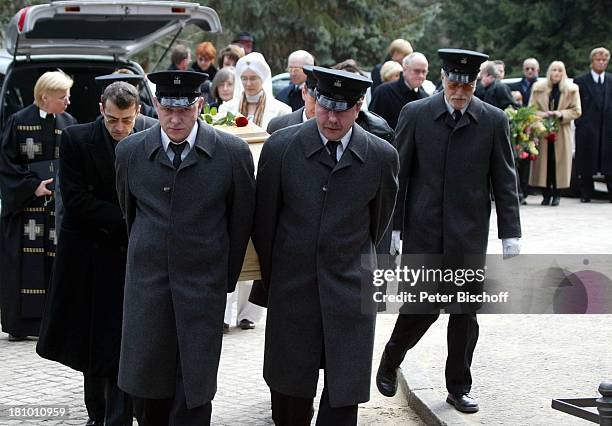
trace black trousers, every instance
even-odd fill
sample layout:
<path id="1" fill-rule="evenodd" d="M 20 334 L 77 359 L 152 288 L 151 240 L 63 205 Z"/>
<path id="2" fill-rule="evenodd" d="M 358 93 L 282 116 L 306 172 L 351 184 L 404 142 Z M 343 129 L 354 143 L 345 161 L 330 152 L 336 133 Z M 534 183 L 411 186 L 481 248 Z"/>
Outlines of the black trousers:
<path id="1" fill-rule="evenodd" d="M 589 199 L 592 198 L 594 190 L 594 183 L 592 175 L 587 176 L 581 175 L 579 177 L 580 189 L 581 197 Z M 608 193 L 608 197 L 612 202 L 612 175 L 606 175 L 605 177 Z"/>
<path id="2" fill-rule="evenodd" d="M 556 164 L 555 147 L 555 143 L 548 142 L 547 161 L 547 165 L 546 186 L 543 191 L 543 198 L 559 197 L 559 191 L 556 184 Z"/>
<path id="3" fill-rule="evenodd" d="M 116 380 L 107 378 L 94 377 L 84 373 L 84 397 L 89 419 L 101 425 L 112 426 L 117 426 L 132 425 L 133 415 L 133 411 L 132 398 L 127 394 L 118 388 Z"/>
<path id="4" fill-rule="evenodd" d="M 476 314 L 450 314 L 447 332 L 447 341 L 448 353 L 445 370 L 446 386 L 449 393 L 469 393 L 472 384 L 471 367 L 473 353 L 478 339 L 479 329 Z M 387 355 L 395 366 L 399 367 L 409 349 L 415 346 L 429 328 L 438 318 L 439 313 L 434 314 L 399 314 L 392 335 L 385 348 Z"/>
<path id="5" fill-rule="evenodd" d="M 139 426 L 196 426 L 210 425 L 211 420 L 212 408 L 211 402 L 192 408 L 187 407 L 185 392 L 180 361 L 177 356 L 177 374 L 176 379 L 175 394 L 173 398 L 158 399 L 142 398 L 133 396 L 135 417 L 136 416 Z"/>
<path id="6" fill-rule="evenodd" d="M 270 389 L 272 406 L 272 417 L 276 426 L 309 426 L 314 415 L 313 398 L 305 398 L 295 397 L 283 394 Z M 321 397 L 316 423 L 317 426 L 357 426 L 358 409 L 358 405 L 331 408 L 329 401 L 329 395 L 327 384 L 325 384 Z"/>
<path id="7" fill-rule="evenodd" d="M 518 167 L 517 171 L 518 179 L 518 187 L 520 194 L 521 199 L 527 198 L 528 194 L 529 181 L 531 161 L 528 159 L 518 159 Z"/>

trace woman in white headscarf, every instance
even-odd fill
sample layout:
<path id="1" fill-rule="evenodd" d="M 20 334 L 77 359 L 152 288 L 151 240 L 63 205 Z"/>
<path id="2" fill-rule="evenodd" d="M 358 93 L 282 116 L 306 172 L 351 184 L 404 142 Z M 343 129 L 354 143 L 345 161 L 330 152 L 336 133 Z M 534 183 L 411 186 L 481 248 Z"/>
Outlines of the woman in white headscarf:
<path id="1" fill-rule="evenodd" d="M 223 103 L 218 110 L 222 113 L 228 111 L 234 114 L 240 113 L 245 116 L 252 122 L 265 129 L 272 118 L 291 113 L 291 107 L 286 104 L 275 99 L 272 92 L 271 71 L 263 56 L 257 52 L 253 52 L 237 60 L 236 66 L 235 94 L 232 100 Z"/>

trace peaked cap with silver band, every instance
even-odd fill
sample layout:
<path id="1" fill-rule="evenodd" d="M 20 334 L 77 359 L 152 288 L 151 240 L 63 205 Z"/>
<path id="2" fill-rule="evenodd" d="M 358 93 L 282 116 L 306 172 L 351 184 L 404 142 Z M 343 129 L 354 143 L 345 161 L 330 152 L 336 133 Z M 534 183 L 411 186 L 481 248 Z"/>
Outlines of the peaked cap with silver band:
<path id="1" fill-rule="evenodd" d="M 360 75 L 342 70 L 331 69 L 315 66 L 313 69 L 313 74 L 317 80 L 316 89 L 316 98 L 319 105 L 326 109 L 336 111 L 345 111 L 353 106 L 365 95 L 367 88 L 371 86 L 372 82 L 371 80 Z"/>
<path id="2" fill-rule="evenodd" d="M 201 95 L 200 85 L 208 79 L 208 75 L 204 73 L 189 71 L 178 71 L 170 70 L 151 73 L 147 75 L 148 79 L 156 85 L 155 95 L 161 106 L 168 108 L 184 108 L 193 105 Z"/>
<path id="3" fill-rule="evenodd" d="M 442 67 L 448 80 L 464 83 L 468 83 L 476 80 L 480 69 L 480 65 L 490 57 L 488 55 L 475 51 L 459 49 L 439 49 L 438 54 L 442 62 Z"/>

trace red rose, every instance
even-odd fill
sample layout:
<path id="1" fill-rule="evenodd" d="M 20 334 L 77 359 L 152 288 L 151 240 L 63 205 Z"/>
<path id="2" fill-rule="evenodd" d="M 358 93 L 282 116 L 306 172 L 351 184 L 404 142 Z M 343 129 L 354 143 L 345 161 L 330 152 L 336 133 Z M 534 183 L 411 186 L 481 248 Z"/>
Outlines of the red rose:
<path id="1" fill-rule="evenodd" d="M 237 127 L 244 127 L 248 125 L 248 118 L 244 116 L 238 116 L 240 117 L 236 117 L 235 122 Z"/>
<path id="2" fill-rule="evenodd" d="M 547 136 L 547 141 L 551 143 L 554 143 L 556 140 L 556 132 L 550 132 Z"/>
<path id="3" fill-rule="evenodd" d="M 531 154 L 530 153 L 529 158 L 531 161 L 535 161 L 537 159 L 537 155 L 533 154 Z"/>
<path id="4" fill-rule="evenodd" d="M 529 154 L 528 153 L 523 151 L 523 152 L 520 153 L 519 156 L 520 159 L 525 159 L 529 157 Z"/>

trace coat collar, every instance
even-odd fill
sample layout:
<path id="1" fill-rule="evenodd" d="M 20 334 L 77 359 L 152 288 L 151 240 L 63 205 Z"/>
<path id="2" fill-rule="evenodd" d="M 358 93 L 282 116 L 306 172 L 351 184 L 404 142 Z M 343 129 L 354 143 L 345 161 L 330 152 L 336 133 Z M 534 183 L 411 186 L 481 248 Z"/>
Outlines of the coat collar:
<path id="1" fill-rule="evenodd" d="M 334 167 L 332 160 L 324 148 L 319 135 L 317 124 L 315 119 L 311 119 L 301 125 L 297 135 L 305 156 L 309 158 L 318 153 L 319 153 L 318 159 L 322 163 L 337 171 L 350 166 L 354 157 L 364 164 L 367 157 L 368 145 L 367 136 L 365 131 L 358 124 L 354 123 L 352 127 L 352 135 L 348 145 L 338 164 Z M 351 151 L 352 155 L 348 155 L 347 151 Z"/>
<path id="2" fill-rule="evenodd" d="M 185 159 L 181 164 L 180 168 L 188 167 L 198 162 L 198 156 L 197 151 L 201 151 L 210 157 L 213 157 L 217 141 L 217 137 L 216 133 L 212 127 L 204 123 L 198 118 L 198 129 L 194 147 L 189 153 Z M 161 125 L 158 123 L 147 130 L 148 134 L 144 141 L 145 151 L 150 160 L 157 151 L 164 154 L 161 158 L 161 162 L 172 167 L 170 162 L 162 148 L 161 135 Z M 163 160 L 164 156 L 168 161 Z"/>
<path id="3" fill-rule="evenodd" d="M 483 102 L 475 96 L 473 96 L 464 115 L 456 126 L 451 116 L 448 112 L 444 98 L 444 91 L 432 95 L 431 107 L 433 119 L 437 120 L 446 114 L 445 122 L 456 130 L 469 124 L 469 120 L 464 117 L 468 114 L 477 124 L 481 117 L 483 109 Z"/>

